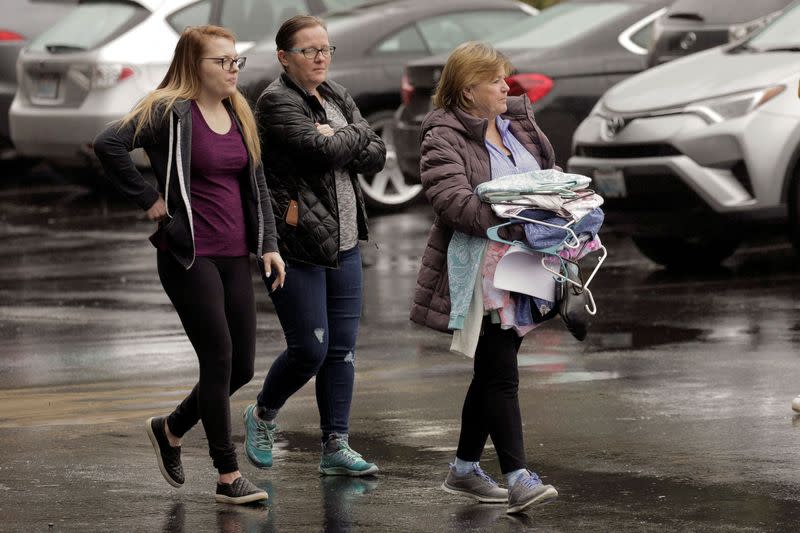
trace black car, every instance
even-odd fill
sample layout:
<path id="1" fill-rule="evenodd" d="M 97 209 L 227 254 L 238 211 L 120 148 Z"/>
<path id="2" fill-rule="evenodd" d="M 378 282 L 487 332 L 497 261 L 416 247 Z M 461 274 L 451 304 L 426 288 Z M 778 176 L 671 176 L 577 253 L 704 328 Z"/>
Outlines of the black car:
<path id="1" fill-rule="evenodd" d="M 533 103 L 536 119 L 554 146 L 557 164 L 564 168 L 571 153 L 571 140 L 574 131 L 606 90 L 619 81 L 644 69 L 653 22 L 661 13 L 670 0 L 567 0 L 541 11 L 538 16 L 506 29 L 503 37 L 487 39 L 511 60 L 515 70 L 507 80 L 511 95 L 527 94 Z M 447 57 L 443 55 L 409 64 L 406 69 L 407 87 L 405 104 L 397 111 L 394 134 L 399 166 L 409 183 L 419 183 L 419 132 L 422 120 L 431 108 L 431 96 Z"/>
<path id="2" fill-rule="evenodd" d="M 359 177 L 366 201 L 371 207 L 386 210 L 396 209 L 415 199 L 421 191 L 419 184 L 407 184 L 397 167 L 391 129 L 394 112 L 401 103 L 401 80 L 404 66 L 409 60 L 422 58 L 450 50 L 464 41 L 481 38 L 490 33 L 536 15 L 537 11 L 526 4 L 509 0 L 395 0 L 365 4 L 349 10 L 322 15 L 327 24 L 330 42 L 337 47 L 329 72 L 329 78 L 347 87 L 363 115 L 383 138 L 387 147 L 387 162 L 383 172 L 375 175 Z M 239 87 L 251 102 L 255 101 L 266 86 L 280 74 L 281 68 L 277 60 L 274 39 L 261 42 L 246 52 L 248 65 L 239 75 Z"/>
<path id="3" fill-rule="evenodd" d="M 648 58 L 648 66 L 654 66 L 696 52 L 743 38 L 765 25 L 794 0 L 763 0 L 753 1 L 727 0 L 677 0 L 664 14 L 655 21 L 653 32 L 653 39 Z"/>

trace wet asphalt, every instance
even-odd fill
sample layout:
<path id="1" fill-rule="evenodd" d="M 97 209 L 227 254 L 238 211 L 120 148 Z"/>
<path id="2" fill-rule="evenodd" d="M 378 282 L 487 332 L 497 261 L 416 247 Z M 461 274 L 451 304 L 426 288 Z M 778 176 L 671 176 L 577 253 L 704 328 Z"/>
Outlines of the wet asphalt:
<path id="1" fill-rule="evenodd" d="M 143 427 L 145 418 L 170 411 L 197 378 L 195 355 L 157 278 L 154 250 L 145 239 L 153 227 L 137 211 L 113 195 L 95 193 L 37 167 L 30 175 L 4 165 L 0 187 L 0 531 L 159 531 L 163 532 L 376 531 L 800 531 L 800 420 L 793 415 L 789 402 L 800 390 L 800 260 L 780 234 L 753 238 L 718 270 L 673 275 L 640 256 L 626 237 L 608 228 L 603 237 L 611 255 L 593 283 L 599 312 L 586 340 L 578 343 L 556 319 L 527 336 L 520 351 L 520 391 L 529 466 L 560 491 L 557 503 L 509 517 L 502 506 L 474 504 L 439 490 L 457 443 L 461 403 L 472 373 L 469 360 L 448 352 L 449 337 L 410 324 L 408 309 L 431 217 L 424 203 L 402 213 L 371 218 L 373 242 L 364 246 L 365 298 L 357 354 L 357 382 L 351 424 L 351 445 L 382 468 L 379 476 L 366 479 L 321 478 L 318 473 L 318 416 L 312 386 L 306 386 L 283 408 L 275 467 L 260 471 L 247 463 L 240 451 L 242 472 L 271 495 L 266 505 L 236 507 L 213 502 L 215 476 L 200 425 L 185 437 L 183 451 L 186 485 L 175 490 L 162 479 Z M 284 345 L 277 317 L 255 274 L 258 314 L 256 378 L 232 397 L 235 442 L 243 441 L 241 410 L 255 398 L 269 365 Z M 489 446 L 480 464 L 500 479 L 496 456 Z"/>

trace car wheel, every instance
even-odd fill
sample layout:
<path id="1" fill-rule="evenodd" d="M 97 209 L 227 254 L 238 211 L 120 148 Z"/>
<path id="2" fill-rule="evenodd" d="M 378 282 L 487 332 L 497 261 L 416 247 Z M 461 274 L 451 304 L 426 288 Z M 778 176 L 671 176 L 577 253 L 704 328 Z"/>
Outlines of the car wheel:
<path id="1" fill-rule="evenodd" d="M 669 269 L 682 270 L 693 270 L 707 268 L 716 266 L 735 251 L 741 241 L 739 236 L 721 236 L 701 236 L 689 238 L 673 237 L 657 237 L 633 236 L 634 243 L 641 253 L 653 261 Z"/>
<path id="2" fill-rule="evenodd" d="M 386 162 L 383 170 L 373 175 L 358 174 L 358 179 L 367 205 L 371 208 L 385 212 L 398 211 L 415 201 L 420 195 L 423 190 L 421 184 L 408 182 L 399 168 L 393 140 L 392 127 L 394 119 L 394 112 L 388 110 L 375 113 L 365 118 L 376 133 L 380 135 L 386 146 Z"/>
<path id="3" fill-rule="evenodd" d="M 792 181 L 789 192 L 788 203 L 788 232 L 790 240 L 797 253 L 800 253 L 800 162 L 793 172 Z"/>

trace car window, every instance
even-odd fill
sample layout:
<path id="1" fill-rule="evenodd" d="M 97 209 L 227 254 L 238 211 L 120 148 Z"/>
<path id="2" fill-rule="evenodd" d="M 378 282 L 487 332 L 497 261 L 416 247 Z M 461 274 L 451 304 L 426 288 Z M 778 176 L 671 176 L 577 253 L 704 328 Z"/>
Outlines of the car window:
<path id="1" fill-rule="evenodd" d="M 630 36 L 630 40 L 636 44 L 644 49 L 648 49 L 650 47 L 652 40 L 654 23 L 650 22 L 634 33 Z"/>
<path id="2" fill-rule="evenodd" d="M 181 33 L 186 27 L 191 26 L 208 24 L 210 20 L 211 8 L 211 0 L 201 0 L 178 11 L 167 17 L 167 21 L 176 32 Z"/>
<path id="3" fill-rule="evenodd" d="M 420 52 L 427 53 L 428 49 L 416 26 L 413 25 L 397 32 L 381 41 L 375 48 L 373 54 L 379 54 L 406 53 Z"/>
<path id="4" fill-rule="evenodd" d="M 749 40 L 748 44 L 757 49 L 767 49 L 779 47 L 796 46 L 800 45 L 800 35 L 797 30 L 800 20 L 800 4 L 796 4 L 785 12 L 779 17 Z"/>
<path id="5" fill-rule="evenodd" d="M 497 32 L 499 28 L 507 27 L 519 21 L 520 17 L 532 18 L 526 12 L 508 10 L 498 11 L 483 10 L 463 13 L 457 13 L 434 17 L 417 22 L 418 29 L 432 53 L 449 52 L 461 43 L 471 40 L 482 39 L 487 35 Z"/>
<path id="6" fill-rule="evenodd" d="M 148 17 L 150 12 L 142 6 L 126 2 L 107 1 L 81 4 L 31 42 L 29 49 L 36 51 L 48 51 L 55 53 L 62 51 L 91 50 L 106 43 L 122 34 Z M 96 21 L 102 21 L 101 25 Z"/>
<path id="7" fill-rule="evenodd" d="M 671 5 L 666 16 L 670 18 L 696 20 L 709 24 L 726 24 L 748 22 L 784 8 L 793 0 L 769 0 L 747 1 L 717 0 L 679 0 Z"/>
<path id="8" fill-rule="evenodd" d="M 504 29 L 500 34 L 495 37 L 490 36 L 488 40 L 500 48 L 552 48 L 563 44 L 579 36 L 587 33 L 627 13 L 633 8 L 634 4 L 605 2 L 597 4 L 581 3 L 571 3 L 559 4 L 543 10 L 536 16 L 530 17 Z"/>
<path id="9" fill-rule="evenodd" d="M 232 29 L 238 41 L 255 41 L 270 36 L 274 36 L 283 22 L 295 15 L 307 13 L 304 2 L 299 2 L 295 0 L 224 0 L 222 5 L 221 20 L 222 26 Z"/>

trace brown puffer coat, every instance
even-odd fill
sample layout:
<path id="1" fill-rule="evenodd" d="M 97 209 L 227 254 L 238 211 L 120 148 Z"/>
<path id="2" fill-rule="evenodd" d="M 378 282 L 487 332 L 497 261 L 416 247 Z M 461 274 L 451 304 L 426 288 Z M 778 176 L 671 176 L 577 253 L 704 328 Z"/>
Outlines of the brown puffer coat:
<path id="1" fill-rule="evenodd" d="M 490 157 L 484 142 L 488 122 L 458 109 L 452 112 L 438 109 L 429 113 L 423 121 L 420 168 L 422 185 L 436 215 L 422 259 L 411 310 L 411 321 L 447 333 L 451 305 L 446 261 L 448 245 L 454 230 L 473 235 L 485 237 L 488 228 L 506 221 L 494 214 L 489 204 L 481 202 L 473 190 L 481 183 L 491 179 Z M 508 97 L 507 111 L 502 118 L 511 120 L 510 131 L 535 158 L 543 169 L 554 168 L 554 152 L 550 142 L 535 122 L 530 102 L 526 96 Z M 510 238 L 523 239 L 522 228 L 518 226 Z"/>

